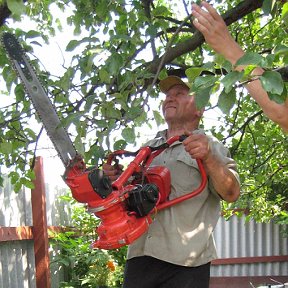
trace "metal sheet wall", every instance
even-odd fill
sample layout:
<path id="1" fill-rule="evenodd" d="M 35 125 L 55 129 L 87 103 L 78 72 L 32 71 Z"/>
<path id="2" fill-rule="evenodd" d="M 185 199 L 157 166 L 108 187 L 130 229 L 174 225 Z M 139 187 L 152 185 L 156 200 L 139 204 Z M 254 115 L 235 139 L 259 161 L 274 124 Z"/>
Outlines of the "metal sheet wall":
<path id="1" fill-rule="evenodd" d="M 0 244 L 0 287 L 7 288 L 13 287 L 17 288 L 20 287 L 28 288 L 32 288 L 36 287 L 35 280 L 35 267 L 34 256 L 33 241 L 12 241 L 10 242 L 5 242 Z"/>
<path id="2" fill-rule="evenodd" d="M 272 222 L 270 223 L 255 223 L 254 221 L 246 222 L 244 217 L 239 218 L 236 216 L 232 216 L 227 222 L 224 218 L 220 218 L 214 232 L 215 241 L 217 248 L 219 258 L 257 257 L 264 256 L 288 256 L 288 239 L 284 237 L 284 234 L 279 225 Z M 250 263 L 242 264 L 220 265 L 212 265 L 211 276 L 270 276 L 288 276 L 288 262 L 273 262 L 271 263 Z"/>

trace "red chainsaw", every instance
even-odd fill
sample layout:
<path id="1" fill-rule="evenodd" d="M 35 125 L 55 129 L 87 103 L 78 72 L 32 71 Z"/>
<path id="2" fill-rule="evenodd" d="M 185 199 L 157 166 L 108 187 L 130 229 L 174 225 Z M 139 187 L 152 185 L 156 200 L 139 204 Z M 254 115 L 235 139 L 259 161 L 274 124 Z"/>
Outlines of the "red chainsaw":
<path id="1" fill-rule="evenodd" d="M 111 182 L 108 176 L 104 175 L 103 170 L 96 167 L 86 167 L 82 157 L 77 152 L 67 132 L 62 125 L 53 105 L 30 64 L 28 59 L 17 40 L 11 33 L 3 33 L 2 42 L 16 71 L 19 75 L 36 110 L 66 169 L 63 178 L 71 190 L 73 197 L 79 202 L 87 204 L 87 209 L 102 221 L 96 230 L 98 239 L 91 245 L 95 248 L 106 249 L 115 249 L 130 244 L 146 232 L 152 221 L 153 215 L 157 212 L 193 197 L 202 192 L 207 183 L 207 177 L 202 162 L 196 159 L 202 179 L 198 188 L 190 193 L 169 201 L 171 178 L 169 169 L 163 166 L 151 166 L 153 159 L 176 141 L 183 141 L 186 136 L 178 136 L 170 138 L 167 142 L 157 147 L 144 146 L 136 152 L 118 150 L 108 155 L 107 163 L 112 164 L 118 156 L 133 156 L 134 158 L 116 181 Z"/>
<path id="2" fill-rule="evenodd" d="M 170 192 L 171 177 L 169 169 L 163 166 L 154 166 L 150 167 L 152 160 L 163 151 L 176 141 L 183 141 L 183 135 L 170 138 L 165 144 L 155 147 L 146 146 L 140 149 L 137 153 L 134 159 L 122 173 L 117 180 L 112 183 L 107 176 L 104 175 L 102 170 L 95 168 L 91 170 L 87 170 L 81 158 L 73 160 L 67 168 L 64 176 L 64 180 L 70 188 L 75 199 L 80 202 L 88 204 L 88 211 L 94 213 L 101 221 L 101 225 L 97 228 L 98 240 L 92 244 L 94 248 L 111 249 L 117 248 L 131 243 L 138 238 L 147 230 L 149 225 L 152 221 L 152 215 L 161 210 L 198 195 L 206 187 L 207 179 L 201 160 L 197 160 L 202 180 L 198 188 L 192 192 L 172 200 L 168 199 Z M 121 150 L 113 152 L 109 156 L 107 161 L 110 165 L 115 157 L 124 154 L 131 155 L 131 152 Z"/>

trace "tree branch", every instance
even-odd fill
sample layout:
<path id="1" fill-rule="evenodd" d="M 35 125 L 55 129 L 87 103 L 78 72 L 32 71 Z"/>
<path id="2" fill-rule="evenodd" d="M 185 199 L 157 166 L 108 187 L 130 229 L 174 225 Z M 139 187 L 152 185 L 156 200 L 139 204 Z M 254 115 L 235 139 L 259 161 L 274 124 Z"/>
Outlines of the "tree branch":
<path id="1" fill-rule="evenodd" d="M 11 13 L 11 12 L 8 8 L 7 4 L 4 5 L 3 3 L 1 6 L 0 4 L 0 26 L 3 26 L 5 23 L 6 19 L 10 17 Z"/>

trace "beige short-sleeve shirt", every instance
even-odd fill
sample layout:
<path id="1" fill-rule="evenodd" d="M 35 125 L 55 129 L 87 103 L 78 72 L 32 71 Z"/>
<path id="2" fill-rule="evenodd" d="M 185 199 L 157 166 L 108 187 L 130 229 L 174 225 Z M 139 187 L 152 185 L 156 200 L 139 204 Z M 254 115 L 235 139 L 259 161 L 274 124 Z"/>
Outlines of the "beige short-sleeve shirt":
<path id="1" fill-rule="evenodd" d="M 185 266 L 198 266 L 207 263 L 216 258 L 216 250 L 212 233 L 220 215 L 220 203 L 221 199 L 210 182 L 208 177 L 208 183 L 201 194 L 173 206 L 160 211 L 156 214 L 147 232 L 129 246 L 127 258 L 130 259 L 134 257 L 146 255 L 175 264 Z M 200 174 L 196 160 L 191 158 L 180 142 L 176 142 L 156 157 L 151 164 L 156 166 L 161 165 L 168 167 L 171 174 L 171 191 L 169 199 L 173 199 L 188 193 L 196 189 L 201 184 L 201 179 Z M 210 149 L 219 156 L 239 181 L 239 177 L 236 171 L 236 164 L 234 160 L 229 157 L 229 151 L 215 138 L 208 136 L 210 143 Z M 146 143 L 146 145 L 157 146 L 166 142 L 165 131 L 157 133 L 156 138 Z M 204 133 L 203 131 L 197 130 L 192 133 Z"/>

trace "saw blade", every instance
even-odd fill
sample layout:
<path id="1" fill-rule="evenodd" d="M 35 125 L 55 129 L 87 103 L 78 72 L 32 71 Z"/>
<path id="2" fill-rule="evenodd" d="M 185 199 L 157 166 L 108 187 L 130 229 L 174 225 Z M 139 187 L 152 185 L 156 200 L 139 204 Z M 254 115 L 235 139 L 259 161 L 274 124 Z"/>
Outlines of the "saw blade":
<path id="1" fill-rule="evenodd" d="M 1 39 L 4 47 L 17 73 L 22 81 L 36 111 L 47 133 L 66 168 L 72 159 L 78 154 L 66 130 L 63 126 L 50 99 L 39 80 L 24 51 L 18 41 L 13 34 L 7 32 L 2 35 Z"/>

